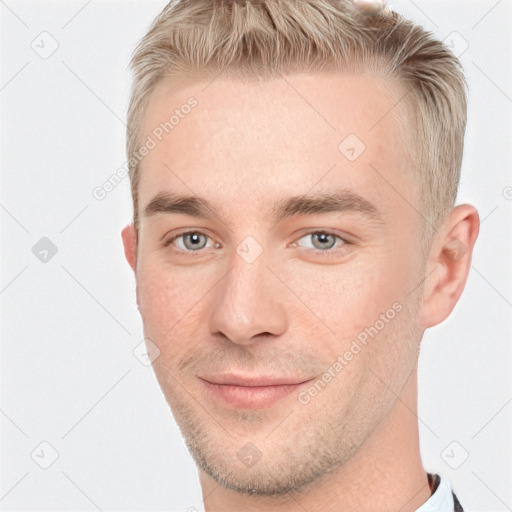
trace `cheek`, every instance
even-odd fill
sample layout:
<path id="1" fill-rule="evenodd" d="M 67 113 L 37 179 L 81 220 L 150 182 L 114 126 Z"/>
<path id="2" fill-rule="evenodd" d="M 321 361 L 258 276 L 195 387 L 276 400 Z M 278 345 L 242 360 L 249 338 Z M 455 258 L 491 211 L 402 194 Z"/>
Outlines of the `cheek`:
<path id="1" fill-rule="evenodd" d="M 408 282 L 406 277 L 411 270 L 407 266 L 407 261 L 401 261 L 395 253 L 389 254 L 379 251 L 378 255 L 369 253 L 353 260 L 345 265 L 303 266 L 293 269 L 287 281 L 305 305 L 315 313 L 320 320 L 334 332 L 337 340 L 346 340 L 358 334 L 362 330 L 371 325 L 397 301 L 403 302 L 408 292 L 407 286 Z M 312 313 L 307 311 L 310 317 Z"/>
<path id="2" fill-rule="evenodd" d="M 197 333 L 199 326 L 204 325 L 203 299 L 209 288 L 204 279 L 187 271 L 173 272 L 158 270 L 156 265 L 149 265 L 140 271 L 137 280 L 137 291 L 139 299 L 139 308 L 145 331 L 145 336 L 153 340 L 159 347 L 162 352 L 177 352 L 190 346 L 183 347 L 183 343 L 178 343 L 179 340 L 185 340 L 189 343 L 198 338 Z"/>

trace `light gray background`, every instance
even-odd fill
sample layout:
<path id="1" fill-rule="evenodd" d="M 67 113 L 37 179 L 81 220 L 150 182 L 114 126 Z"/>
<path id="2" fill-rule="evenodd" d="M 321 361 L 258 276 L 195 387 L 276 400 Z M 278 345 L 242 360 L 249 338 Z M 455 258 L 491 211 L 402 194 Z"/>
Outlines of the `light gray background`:
<path id="1" fill-rule="evenodd" d="M 1 91 L 2 145 L 1 220 L 2 381 L 1 407 L 2 449 L 0 504 L 2 510 L 189 510 L 203 510 L 196 469 L 187 451 L 150 367 L 143 366 L 131 351 L 142 342 L 142 328 L 135 302 L 135 281 L 123 255 L 120 231 L 130 220 L 131 202 L 127 178 L 100 202 L 91 194 L 124 164 L 125 118 L 130 81 L 127 66 L 131 51 L 166 1 L 1 1 Z M 510 0 L 462 1 L 399 0 L 389 4 L 444 39 L 451 34 L 458 51 L 469 45 L 461 57 L 470 87 L 468 127 L 459 202 L 475 203 L 483 221 L 466 290 L 448 321 L 426 333 L 422 346 L 419 377 L 419 422 L 424 468 L 446 475 L 467 511 L 512 510 L 511 459 L 512 390 L 511 381 L 511 211 L 512 207 L 511 146 L 512 106 Z M 48 262 L 39 261 L 31 249 L 42 237 L 48 237 L 59 250 Z M 60 456 L 47 470 L 37 465 L 51 462 L 52 450 L 41 442 L 48 442 Z M 48 59 L 36 53 L 51 50 L 52 37 L 60 46 Z"/>

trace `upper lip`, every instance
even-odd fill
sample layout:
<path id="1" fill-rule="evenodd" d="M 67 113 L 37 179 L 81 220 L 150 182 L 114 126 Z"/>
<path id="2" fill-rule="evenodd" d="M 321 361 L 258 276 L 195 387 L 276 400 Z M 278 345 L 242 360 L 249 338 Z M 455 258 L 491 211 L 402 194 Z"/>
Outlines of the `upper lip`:
<path id="1" fill-rule="evenodd" d="M 238 375 L 231 373 L 226 373 L 220 374 L 199 377 L 211 383 L 224 385 L 247 386 L 247 387 L 281 385 L 293 385 L 302 383 L 312 379 L 308 377 L 270 376 L 259 375 L 247 376 Z"/>

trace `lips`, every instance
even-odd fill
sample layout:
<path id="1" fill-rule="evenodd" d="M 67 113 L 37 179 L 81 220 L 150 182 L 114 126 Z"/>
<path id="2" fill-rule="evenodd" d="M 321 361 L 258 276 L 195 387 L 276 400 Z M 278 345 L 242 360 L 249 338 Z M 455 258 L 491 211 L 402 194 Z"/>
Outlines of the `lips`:
<path id="1" fill-rule="evenodd" d="M 244 376 L 231 373 L 221 374 L 201 377 L 202 379 L 214 384 L 225 385 L 250 387 L 267 386 L 294 385 L 302 383 L 311 379 L 311 377 L 303 377 L 297 376 L 293 377 L 279 376 L 263 376 L 259 375 L 249 376 Z"/>
<path id="2" fill-rule="evenodd" d="M 230 374 L 200 377 L 200 382 L 208 397 L 217 403 L 225 406 L 244 409 L 258 409 L 271 407 L 281 400 L 291 395 L 309 382 L 312 378 L 295 377 L 257 376 L 245 376 Z"/>

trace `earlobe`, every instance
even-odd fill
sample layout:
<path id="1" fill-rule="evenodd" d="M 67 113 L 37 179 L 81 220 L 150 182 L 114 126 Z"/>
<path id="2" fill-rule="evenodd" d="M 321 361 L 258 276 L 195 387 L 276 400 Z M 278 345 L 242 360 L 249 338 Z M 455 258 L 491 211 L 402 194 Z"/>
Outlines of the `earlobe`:
<path id="1" fill-rule="evenodd" d="M 136 272 L 137 254 L 137 233 L 135 229 L 133 224 L 129 224 L 123 229 L 121 233 L 123 242 L 125 257 L 130 266 L 134 272 Z"/>
<path id="2" fill-rule="evenodd" d="M 471 265 L 473 249 L 478 235 L 480 222 L 477 210 L 472 205 L 464 204 L 454 208 L 433 243 L 426 274 L 430 274 L 424 290 L 421 319 L 422 327 L 427 328 L 439 324 L 449 316 L 459 299 L 465 286 Z"/>

